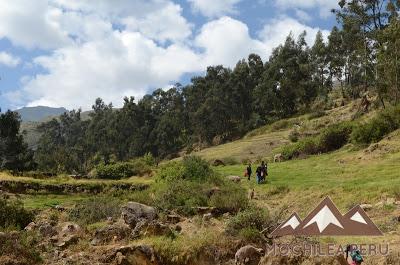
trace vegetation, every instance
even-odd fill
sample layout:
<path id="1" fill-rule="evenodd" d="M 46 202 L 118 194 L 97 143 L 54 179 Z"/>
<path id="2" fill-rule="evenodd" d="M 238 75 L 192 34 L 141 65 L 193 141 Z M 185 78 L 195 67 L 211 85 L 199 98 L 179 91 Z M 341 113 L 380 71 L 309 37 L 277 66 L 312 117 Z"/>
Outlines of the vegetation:
<path id="1" fill-rule="evenodd" d="M 120 216 L 120 210 L 121 204 L 119 200 L 109 196 L 107 197 L 93 198 L 86 200 L 82 201 L 69 211 L 69 215 L 70 219 L 79 223 L 85 225 L 93 224 L 98 222 L 107 220 L 108 216 L 114 218 Z"/>
<path id="2" fill-rule="evenodd" d="M 354 125 L 350 122 L 344 122 L 344 123 L 333 125 L 325 129 L 316 137 L 307 137 L 301 140 L 294 144 L 285 146 L 282 151 L 283 157 L 287 160 L 303 156 L 311 155 L 333 151 L 338 149 L 345 145 L 349 140 Z"/>
<path id="3" fill-rule="evenodd" d="M 33 221 L 34 215 L 31 211 L 25 209 L 20 201 L 12 200 L 2 197 L 0 197 L 0 229 L 5 229 L 10 227 L 19 228 L 23 228 Z"/>
<path id="4" fill-rule="evenodd" d="M 377 116 L 370 120 L 361 124 L 355 127 L 352 133 L 351 137 L 354 142 L 358 144 L 368 144 L 380 141 L 383 137 L 392 132 L 400 128 L 400 105 L 389 108 L 381 112 Z"/>

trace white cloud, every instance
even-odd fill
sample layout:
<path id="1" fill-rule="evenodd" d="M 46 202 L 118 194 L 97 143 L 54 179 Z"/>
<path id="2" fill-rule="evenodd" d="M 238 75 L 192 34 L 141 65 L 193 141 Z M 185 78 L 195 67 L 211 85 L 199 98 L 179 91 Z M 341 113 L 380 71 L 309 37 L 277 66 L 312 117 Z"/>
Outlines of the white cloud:
<path id="1" fill-rule="evenodd" d="M 240 59 L 245 58 L 251 53 L 265 54 L 265 46 L 261 41 L 250 38 L 249 31 L 247 25 L 237 20 L 227 17 L 223 17 L 217 20 L 209 22 L 202 27 L 200 34 L 196 37 L 195 42 L 196 46 L 200 47 L 204 50 L 203 59 L 204 68 L 205 66 L 210 65 L 222 64 L 228 66 L 234 66 Z"/>
<path id="2" fill-rule="evenodd" d="M 334 8 L 338 8 L 338 0 L 274 0 L 275 5 L 281 8 L 286 9 L 300 9 L 309 11 L 310 10 L 315 8 L 320 11 L 319 12 L 320 17 L 325 18 L 326 18 L 331 15 L 330 11 Z"/>
<path id="3" fill-rule="evenodd" d="M 21 62 L 21 59 L 18 57 L 12 55 L 12 54 L 5 52 L 0 52 L 0 65 L 4 65 L 10 67 L 14 67 L 18 66 Z"/>
<path id="4" fill-rule="evenodd" d="M 236 4 L 237 4 L 243 0 L 188 0 L 190 3 L 194 12 L 199 12 L 203 15 L 209 17 L 215 17 L 222 16 L 228 14 L 232 14 L 237 13 Z"/>
<path id="5" fill-rule="evenodd" d="M 310 46 L 314 44 L 316 33 L 321 29 L 311 27 L 301 23 L 299 21 L 289 17 L 283 17 L 271 20 L 268 24 L 267 23 L 259 34 L 259 38 L 262 39 L 264 44 L 268 47 L 267 49 L 270 55 L 272 50 L 272 49 L 283 43 L 288 35 L 291 33 L 297 38 L 302 32 L 306 31 L 306 41 Z M 326 40 L 329 33 L 329 31 L 325 30 L 320 30 Z"/>
<path id="6" fill-rule="evenodd" d="M 258 53 L 266 60 L 275 47 L 282 43 L 291 30 L 295 36 L 304 30 L 308 30 L 307 40 L 311 45 L 318 29 L 307 26 L 292 18 L 285 17 L 271 20 L 255 38 L 250 35 L 248 26 L 241 21 L 225 16 L 208 22 L 201 27 L 195 36 L 192 32 L 193 27 L 183 16 L 181 7 L 169 0 L 97 0 L 37 0 L 34 5 L 31 0 L 12 0 L 9 5 L 0 4 L 0 38 L 7 38 L 17 45 L 29 48 L 38 47 L 46 49 L 47 53 L 27 63 L 33 67 L 38 66 L 44 70 L 39 74 L 23 77 L 19 89 L 2 95 L 15 105 L 27 101 L 29 106 L 37 105 L 62 106 L 69 109 L 81 107 L 88 110 L 98 96 L 111 103 L 121 107 L 123 96 L 134 96 L 138 99 L 153 88 L 165 87 L 178 81 L 183 74 L 204 71 L 206 66 L 220 64 L 231 67 L 251 53 Z M 240 0 L 213 1 L 207 6 L 208 0 L 200 1 L 191 0 L 192 4 L 199 4 L 198 10 L 209 17 L 235 12 L 235 6 Z M 18 58 L 12 57 L 15 61 L 8 59 L 8 64 L 19 64 Z"/>
<path id="7" fill-rule="evenodd" d="M 181 41 L 190 36 L 191 32 L 192 25 L 188 23 L 182 15 L 182 8 L 178 5 L 171 3 L 169 3 L 162 9 L 157 10 L 153 12 L 149 12 L 146 16 L 139 18 L 132 16 L 130 16 L 122 20 L 122 23 L 126 25 L 127 29 L 133 31 L 139 31 L 148 37 L 159 41 L 164 42 L 168 40 L 173 41 Z"/>
<path id="8" fill-rule="evenodd" d="M 0 38 L 7 37 L 13 44 L 29 48 L 33 48 L 37 47 L 45 49 L 60 47 L 64 45 L 68 44 L 69 40 L 66 32 L 60 29 L 58 24 L 55 20 L 55 18 L 58 14 L 56 9 L 48 5 L 47 0 L 37 0 L 33 1 L 21 0 L 14 0 L 10 1 L 0 1 Z"/>
<path id="9" fill-rule="evenodd" d="M 296 15 L 301 21 L 306 22 L 311 21 L 312 19 L 312 17 L 306 12 L 300 9 L 296 9 L 295 12 Z"/>
<path id="10" fill-rule="evenodd" d="M 27 82 L 23 89 L 24 93 L 31 99 L 30 105 L 39 105 L 62 106 L 69 108 L 81 107 L 86 110 L 96 98 L 101 97 L 107 102 L 111 101 L 117 106 L 121 105 L 123 96 L 134 96 L 139 97 L 144 95 L 148 89 L 167 85 L 172 80 L 177 80 L 184 71 L 197 70 L 198 61 L 196 55 L 186 47 L 174 45 L 167 48 L 158 47 L 156 43 L 137 32 L 118 32 L 114 31 L 108 38 L 89 42 L 82 45 L 73 46 L 57 50 L 52 56 L 44 56 L 36 59 L 35 63 L 46 69 L 48 73 L 39 75 Z"/>

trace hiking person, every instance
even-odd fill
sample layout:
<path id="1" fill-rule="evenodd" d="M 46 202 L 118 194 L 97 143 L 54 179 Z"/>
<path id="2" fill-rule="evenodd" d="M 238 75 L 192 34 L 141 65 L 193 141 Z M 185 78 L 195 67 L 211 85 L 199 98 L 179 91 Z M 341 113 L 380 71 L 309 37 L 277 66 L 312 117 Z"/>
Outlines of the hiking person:
<path id="1" fill-rule="evenodd" d="M 351 248 L 353 247 L 350 245 L 348 245 L 346 249 L 346 260 L 347 260 L 349 256 L 349 252 L 350 252 L 350 256 L 352 261 L 351 261 L 350 265 L 361 265 L 363 261 L 364 261 L 362 256 L 359 250 L 355 248 Z"/>
<path id="2" fill-rule="evenodd" d="M 257 184 L 260 184 L 262 180 L 262 167 L 260 166 L 258 166 L 256 170 L 256 174 Z"/>
<path id="3" fill-rule="evenodd" d="M 251 165 L 249 162 L 249 164 L 246 169 L 246 174 L 248 178 L 249 182 L 251 177 L 252 171 Z"/>
<path id="4" fill-rule="evenodd" d="M 266 180 L 266 176 L 268 176 L 267 165 L 264 161 L 262 161 L 261 166 L 261 181 L 265 181 Z"/>

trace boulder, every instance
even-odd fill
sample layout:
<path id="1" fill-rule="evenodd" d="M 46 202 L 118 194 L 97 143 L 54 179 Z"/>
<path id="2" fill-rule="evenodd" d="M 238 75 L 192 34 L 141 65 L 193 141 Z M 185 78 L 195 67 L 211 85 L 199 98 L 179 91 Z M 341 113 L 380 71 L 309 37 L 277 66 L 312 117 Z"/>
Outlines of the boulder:
<path id="1" fill-rule="evenodd" d="M 171 235 L 173 234 L 173 230 L 167 225 L 157 221 L 153 221 L 149 223 L 146 225 L 147 226 L 142 228 L 142 234 L 147 237 L 152 236 L 166 236 Z"/>
<path id="2" fill-rule="evenodd" d="M 277 162 L 282 162 L 284 159 L 283 155 L 281 153 L 279 154 L 274 155 L 274 160 L 275 164 Z"/>
<path id="3" fill-rule="evenodd" d="M 95 246 L 99 245 L 106 244 L 112 241 L 118 241 L 126 239 L 129 239 L 131 234 L 131 228 L 127 225 L 126 224 L 121 222 L 118 222 L 113 224 L 105 226 L 105 227 L 97 229 L 91 242 L 91 244 Z"/>
<path id="4" fill-rule="evenodd" d="M 254 246 L 249 245 L 245 245 L 247 246 L 242 247 L 236 252 L 235 257 L 235 264 L 241 265 L 250 264 L 258 264 L 262 256 L 265 254 L 263 249 L 254 247 Z"/>
<path id="5" fill-rule="evenodd" d="M 142 224 L 150 222 L 156 219 L 157 217 L 157 212 L 155 208 L 142 204 L 135 202 L 128 202 L 127 205 L 123 206 L 122 209 L 122 215 L 121 213 L 122 218 L 125 222 L 128 225 L 133 229 L 137 228 L 137 224 Z"/>
<path id="6" fill-rule="evenodd" d="M 125 265 L 139 264 L 144 265 L 160 265 L 161 263 L 153 248 L 145 245 L 139 246 L 125 246 L 114 248 L 109 250 L 101 257 L 101 261 L 106 264 Z"/>
<path id="7" fill-rule="evenodd" d="M 225 164 L 222 160 L 218 159 L 215 159 L 212 164 L 214 166 L 225 166 Z"/>
<path id="8" fill-rule="evenodd" d="M 81 231 L 81 227 L 77 224 L 71 222 L 67 222 L 61 225 L 61 230 L 60 234 L 63 236 L 71 235 L 80 233 Z"/>
<path id="9" fill-rule="evenodd" d="M 241 177 L 239 176 L 227 176 L 227 179 L 233 182 L 238 183 L 241 181 Z"/>
<path id="10" fill-rule="evenodd" d="M 40 224 L 38 228 L 39 233 L 44 237 L 51 237 L 57 234 L 57 232 L 55 228 L 48 223 L 46 222 L 41 224 Z"/>
<path id="11" fill-rule="evenodd" d="M 68 235 L 59 239 L 58 243 L 56 243 L 56 246 L 61 249 L 65 249 L 72 245 L 77 244 L 79 240 L 79 237 L 76 235 Z"/>
<path id="12" fill-rule="evenodd" d="M 37 224 L 34 222 L 32 222 L 28 224 L 24 229 L 26 231 L 32 231 L 36 229 L 37 229 Z"/>
<path id="13" fill-rule="evenodd" d="M 211 214 L 213 213 L 206 213 L 208 214 L 204 214 L 202 220 L 204 222 L 209 222 L 211 219 L 213 215 Z"/>
<path id="14" fill-rule="evenodd" d="M 364 211 L 368 211 L 372 209 L 374 207 L 370 204 L 361 204 L 360 206 Z"/>

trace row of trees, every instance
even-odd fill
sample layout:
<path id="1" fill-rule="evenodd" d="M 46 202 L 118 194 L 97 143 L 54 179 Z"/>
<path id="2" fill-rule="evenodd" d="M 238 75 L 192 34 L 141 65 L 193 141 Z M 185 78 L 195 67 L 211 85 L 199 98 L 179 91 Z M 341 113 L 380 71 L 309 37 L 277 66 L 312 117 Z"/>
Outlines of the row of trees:
<path id="1" fill-rule="evenodd" d="M 35 157 L 40 169 L 59 172 L 86 172 L 99 163 L 109 163 L 115 160 L 126 160 L 149 153 L 159 157 L 167 157 L 175 154 L 183 149 L 189 150 L 201 146 L 221 143 L 241 137 L 250 130 L 275 120 L 291 116 L 295 114 L 321 108 L 328 99 L 329 92 L 338 84 L 344 97 L 357 98 L 369 90 L 376 92 L 383 107 L 388 102 L 395 104 L 400 100 L 398 77 L 400 73 L 399 56 L 400 23 L 399 18 L 400 0 L 340 0 L 340 8 L 335 11 L 340 27 L 334 27 L 326 42 L 319 31 L 311 48 L 306 44 L 304 32 L 296 39 L 290 34 L 284 43 L 275 49 L 267 62 L 263 62 L 260 56 L 252 53 L 247 60 L 242 60 L 232 69 L 221 66 L 209 66 L 204 76 L 194 77 L 190 85 L 184 86 L 178 84 L 167 91 L 159 89 L 135 102 L 134 98 L 125 98 L 122 109 L 114 109 L 111 104 L 105 104 L 101 99 L 97 99 L 88 120 L 82 120 L 80 110 L 66 113 L 60 117 L 42 125 L 39 129 L 42 134 Z"/>

